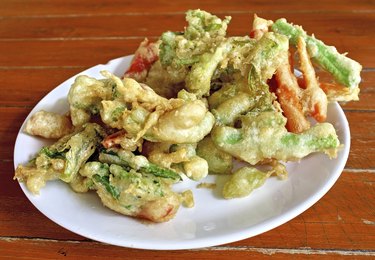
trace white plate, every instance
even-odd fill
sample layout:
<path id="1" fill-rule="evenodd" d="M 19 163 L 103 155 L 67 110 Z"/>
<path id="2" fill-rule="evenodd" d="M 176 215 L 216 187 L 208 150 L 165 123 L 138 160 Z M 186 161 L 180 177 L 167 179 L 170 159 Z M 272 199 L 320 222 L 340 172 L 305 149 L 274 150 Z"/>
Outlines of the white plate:
<path id="1" fill-rule="evenodd" d="M 350 145 L 350 133 L 348 123 L 340 106 L 336 103 L 331 103 L 328 109 L 328 121 L 332 123 L 336 129 L 340 140 L 345 146 L 339 153 L 337 158 L 333 160 L 322 154 L 313 154 L 297 163 L 287 163 L 289 178 L 283 181 L 279 180 L 275 177 L 270 178 L 262 187 L 254 191 L 250 196 L 241 199 L 227 200 L 222 199 L 220 195 L 222 177 L 218 178 L 218 187 L 214 190 L 196 188 L 197 183 L 188 180 L 176 185 L 174 190 L 181 191 L 192 188 L 196 204 L 194 208 L 180 208 L 175 218 L 166 223 L 156 224 L 148 224 L 116 213 L 104 207 L 95 193 L 78 194 L 72 191 L 69 186 L 59 181 L 48 182 L 39 196 L 32 195 L 22 183 L 20 185 L 29 200 L 45 215 L 56 223 L 73 232 L 91 239 L 120 246 L 149 249 L 190 249 L 217 245 L 236 241 L 257 235 L 283 224 L 300 214 L 315 203 L 331 188 L 342 172 L 348 157 Z M 74 80 L 75 76 L 63 83 L 53 90 L 38 103 L 28 116 L 42 109 L 63 113 L 69 110 L 66 99 L 69 88 Z M 26 162 L 33 157 L 42 146 L 46 144 L 44 140 L 27 135 L 22 132 L 23 125 L 15 142 L 14 159 L 15 166 Z M 120 77 L 129 65 L 132 56 L 115 59 L 104 65 L 98 65 L 80 73 L 100 78 L 100 70 L 109 70 Z M 203 182 L 215 182 L 215 176 L 210 176 Z"/>

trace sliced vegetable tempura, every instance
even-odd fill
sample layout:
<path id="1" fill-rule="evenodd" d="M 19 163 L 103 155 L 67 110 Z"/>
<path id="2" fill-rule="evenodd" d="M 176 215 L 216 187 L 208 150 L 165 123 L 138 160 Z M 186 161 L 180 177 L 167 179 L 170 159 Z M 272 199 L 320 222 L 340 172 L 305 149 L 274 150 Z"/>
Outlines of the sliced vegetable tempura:
<path id="1" fill-rule="evenodd" d="M 274 22 L 255 15 L 253 25 L 246 36 L 227 36 L 227 30 L 231 17 L 221 18 L 199 9 L 186 12 L 187 26 L 180 32 L 165 31 L 155 43 L 145 39 L 136 51 L 128 70 L 119 76 L 107 71 L 101 71 L 101 79 L 85 75 L 77 76 L 68 93 L 69 112 L 67 116 L 41 111 L 32 116 L 25 129 L 28 134 L 58 139 L 56 143 L 41 149 L 34 159 L 24 166 L 20 165 L 16 168 L 15 178 L 25 183 L 30 192 L 38 193 L 47 181 L 59 179 L 68 183 L 75 192 L 96 192 L 105 206 L 124 215 L 159 222 L 167 221 L 174 217 L 182 204 L 191 207 L 195 204 L 191 189 L 180 194 L 174 191 L 174 184 L 189 179 L 195 182 L 203 180 L 210 174 L 228 175 L 228 180 L 222 191 L 223 198 L 230 199 L 247 196 L 274 175 L 284 180 L 287 176 L 285 163 L 300 160 L 313 153 L 323 153 L 335 159 L 341 145 L 334 126 L 327 121 L 327 110 L 329 102 L 358 100 L 361 65 L 313 36 L 308 35 L 301 27 L 280 19 Z M 332 77 L 332 81 L 325 82 L 318 78 L 316 66 Z M 238 163 L 245 164 L 243 168 L 238 168 Z"/>

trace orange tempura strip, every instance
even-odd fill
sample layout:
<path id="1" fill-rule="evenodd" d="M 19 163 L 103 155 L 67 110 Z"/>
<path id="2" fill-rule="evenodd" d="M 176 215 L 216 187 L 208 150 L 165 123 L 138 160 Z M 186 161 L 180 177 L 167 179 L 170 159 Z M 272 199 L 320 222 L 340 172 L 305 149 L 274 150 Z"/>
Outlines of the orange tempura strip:
<path id="1" fill-rule="evenodd" d="M 304 131 L 310 128 L 310 124 L 304 115 L 301 102 L 300 103 L 301 90 L 298 85 L 297 80 L 294 74 L 291 69 L 289 61 L 289 52 L 286 52 L 284 60 L 280 67 L 277 69 L 275 77 L 278 84 L 278 88 L 276 90 L 276 94 L 281 107 L 287 119 L 286 129 L 291 132 L 295 133 L 299 133 Z"/>
<path id="2" fill-rule="evenodd" d="M 313 117 L 319 122 L 325 122 L 327 115 L 327 97 L 323 90 L 320 88 L 319 83 L 316 76 L 314 68 L 310 60 L 309 54 L 308 54 L 305 41 L 303 37 L 298 37 L 297 44 L 297 48 L 300 59 L 300 68 L 302 72 L 305 83 L 306 88 L 303 92 L 302 99 L 303 108 L 305 113 L 306 114 Z"/>

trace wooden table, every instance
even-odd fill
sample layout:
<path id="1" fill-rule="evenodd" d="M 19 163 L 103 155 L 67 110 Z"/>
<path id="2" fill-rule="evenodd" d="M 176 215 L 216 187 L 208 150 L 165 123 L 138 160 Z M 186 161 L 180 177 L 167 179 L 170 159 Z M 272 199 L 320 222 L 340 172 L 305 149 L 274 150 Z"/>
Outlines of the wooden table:
<path id="1" fill-rule="evenodd" d="M 264 1 L 200 1 L 140 0 L 136 1 L 60 0 L 53 1 L 43 0 L 1 0 L 0 5 L 0 172 L 0 258 L 54 259 L 64 258 L 142 259 L 152 257 L 163 259 L 179 258 L 218 259 L 278 257 L 347 258 L 375 257 L 375 252 L 375 95 L 375 0 L 348 1 L 278 1 L 274 0 Z M 363 66 L 360 101 L 342 105 L 350 124 L 352 141 L 349 159 L 341 176 L 332 189 L 317 203 L 301 215 L 281 226 L 258 236 L 229 244 L 195 250 L 169 251 L 158 251 L 123 248 L 92 241 L 64 229 L 51 221 L 33 207 L 21 190 L 17 182 L 12 180 L 14 172 L 13 163 L 13 151 L 16 135 L 24 119 L 41 98 L 66 79 L 87 68 L 120 56 L 132 54 L 143 38 L 156 39 L 164 30 L 180 30 L 185 25 L 184 11 L 194 8 L 200 8 L 214 13 L 220 16 L 231 15 L 233 19 L 229 28 L 229 35 L 243 35 L 249 32 L 253 13 L 269 19 L 284 17 L 297 24 L 302 24 L 307 31 L 313 32 L 325 42 L 336 46 L 340 52 L 348 52 L 350 57 L 360 62 Z"/>

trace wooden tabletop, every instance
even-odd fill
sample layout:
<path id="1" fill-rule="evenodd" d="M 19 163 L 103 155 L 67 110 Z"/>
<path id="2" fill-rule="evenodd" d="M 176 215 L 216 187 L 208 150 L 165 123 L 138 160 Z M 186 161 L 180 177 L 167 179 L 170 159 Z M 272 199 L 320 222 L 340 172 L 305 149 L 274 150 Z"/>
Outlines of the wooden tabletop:
<path id="1" fill-rule="evenodd" d="M 141 259 L 155 257 L 161 259 L 182 258 L 206 259 L 263 258 L 274 257 L 285 259 L 292 257 L 331 258 L 370 258 L 375 256 L 375 50 L 375 0 L 289 1 L 270 0 L 266 1 L 220 1 L 216 0 L 200 1 L 143 0 L 131 1 L 112 0 L 108 1 L 90 0 L 0 0 L 0 176 L 0 258 L 47 259 L 67 258 L 124 259 Z M 143 38 L 155 39 L 166 30 L 181 30 L 185 24 L 184 15 L 186 10 L 197 8 L 206 10 L 222 17 L 230 14 L 232 21 L 228 31 L 230 35 L 248 35 L 254 13 L 269 19 L 284 17 L 296 24 L 302 24 L 308 32 L 312 32 L 326 43 L 336 46 L 340 52 L 347 52 L 350 57 L 360 62 L 363 66 L 360 100 L 342 105 L 350 125 L 351 135 L 350 155 L 344 170 L 332 189 L 318 202 L 296 218 L 268 232 L 240 241 L 208 248 L 176 251 L 157 251 L 126 248 L 100 243 L 75 234 L 59 226 L 40 213 L 28 200 L 14 179 L 13 152 L 16 135 L 24 119 L 41 98 L 66 79 L 87 68 L 121 56 L 132 54 Z"/>

